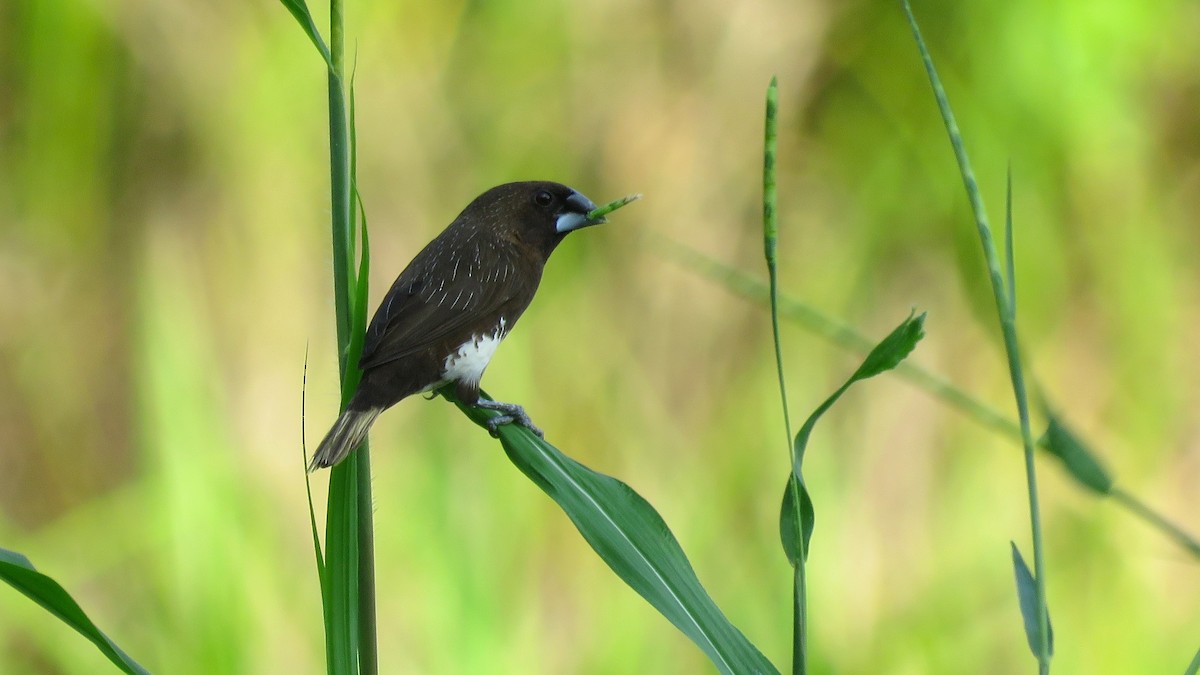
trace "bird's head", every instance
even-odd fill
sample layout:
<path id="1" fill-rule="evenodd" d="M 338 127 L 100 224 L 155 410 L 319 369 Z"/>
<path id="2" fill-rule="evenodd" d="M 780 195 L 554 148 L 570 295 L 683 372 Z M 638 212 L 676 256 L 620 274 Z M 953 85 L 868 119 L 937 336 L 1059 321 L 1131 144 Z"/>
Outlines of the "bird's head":
<path id="1" fill-rule="evenodd" d="M 569 232 L 606 222 L 603 217 L 592 219 L 587 215 L 597 207 L 591 200 L 576 190 L 558 183 L 546 181 L 530 181 L 504 184 L 488 190 L 471 203 L 460 217 L 472 216 L 487 224 L 492 229 L 506 238 L 541 251 L 546 257 Z"/>

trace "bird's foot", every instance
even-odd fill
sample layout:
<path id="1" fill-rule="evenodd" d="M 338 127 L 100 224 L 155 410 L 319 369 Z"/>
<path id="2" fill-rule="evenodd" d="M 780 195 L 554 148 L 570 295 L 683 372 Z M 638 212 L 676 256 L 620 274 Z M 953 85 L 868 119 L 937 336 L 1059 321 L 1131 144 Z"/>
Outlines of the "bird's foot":
<path id="1" fill-rule="evenodd" d="M 544 437 L 543 431 L 534 424 L 521 405 L 485 400 L 480 400 L 476 403 L 476 407 L 498 411 L 500 415 L 490 418 L 486 424 L 490 433 L 494 437 L 498 437 L 498 428 L 503 425 L 512 424 L 517 424 L 528 429 L 540 438 Z"/>

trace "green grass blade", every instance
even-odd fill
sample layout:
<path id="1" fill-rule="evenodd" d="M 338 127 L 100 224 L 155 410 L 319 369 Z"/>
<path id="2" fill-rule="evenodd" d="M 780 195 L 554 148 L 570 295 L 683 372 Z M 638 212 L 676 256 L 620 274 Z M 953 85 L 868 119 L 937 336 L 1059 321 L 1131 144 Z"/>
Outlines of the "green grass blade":
<path id="1" fill-rule="evenodd" d="M 296 19 L 305 33 L 310 39 L 321 55 L 331 71 L 333 70 L 333 61 L 329 50 L 317 28 L 307 5 L 303 0 L 280 0 L 285 7 Z"/>
<path id="2" fill-rule="evenodd" d="M 352 674 L 360 672 L 375 673 L 376 664 L 373 545 L 369 446 L 365 443 L 331 471 L 326 518 L 326 577 L 322 586 L 325 603 L 327 661 L 330 672 Z M 333 259 L 335 314 L 343 410 L 348 403 L 360 377 L 356 362 L 362 345 L 367 298 L 366 275 L 359 277 L 354 270 L 355 220 L 359 203 L 355 184 L 353 116 L 344 87 L 344 13 L 342 0 L 332 0 L 330 7 L 330 45 L 327 54 L 331 205 L 331 235 Z M 365 269 L 368 253 L 364 235 L 363 258 L 359 269 Z"/>
<path id="3" fill-rule="evenodd" d="M 983 250 L 1004 340 L 1025 454 L 1024 458 L 1032 536 L 1035 572 L 1039 645 L 1035 652 L 1038 660 L 1040 673 L 1048 673 L 1051 654 L 1048 639 L 1048 613 L 1046 609 L 1046 586 L 1039 502 L 1034 455 L 1034 444 L 1030 427 L 1027 397 L 1015 324 L 1015 308 L 1006 291 L 981 194 L 974 176 L 962 137 L 949 104 L 946 94 L 907 0 L 903 0 L 902 5 L 927 74 L 955 156 L 973 214 Z"/>
<path id="4" fill-rule="evenodd" d="M 510 461 L 559 505 L 591 547 L 620 578 L 698 645 L 722 673 L 775 673 L 779 672 L 721 612 L 699 581 L 682 548 L 656 510 L 625 483 L 585 467 L 521 426 L 507 425 L 499 428 L 499 439 Z M 445 388 L 439 393 L 455 404 L 475 423 L 484 426 L 497 412 L 464 405 Z"/>
<path id="5" fill-rule="evenodd" d="M 72 597 L 53 579 L 37 571 L 25 556 L 0 547 L 0 578 L 38 604 L 89 640 L 115 665 L 127 674 L 143 675 L 149 672 L 136 662 L 96 626 Z"/>
<path id="6" fill-rule="evenodd" d="M 365 442 L 357 451 L 357 535 L 359 552 L 358 567 L 358 654 L 360 671 L 367 675 L 378 673 L 378 654 L 375 593 L 373 507 L 369 444 Z M 368 287 L 370 260 L 370 247 L 365 209 L 357 188 L 354 165 L 352 164 L 352 188 L 360 219 L 360 239 L 362 248 L 355 292 L 352 337 L 349 350 L 349 363 L 357 364 L 362 350 L 367 323 Z M 351 369 L 355 386 L 362 375 L 356 366 Z"/>
<path id="7" fill-rule="evenodd" d="M 1037 657 L 1040 646 L 1043 642 L 1039 633 L 1042 625 L 1037 616 L 1038 607 L 1037 594 L 1037 585 L 1033 575 L 1014 542 L 1010 542 L 1012 554 L 1012 559 L 1020 609 L 1024 628 L 1030 650 Z M 1049 653 L 1053 655 L 1053 630 L 1047 614 L 1045 622 L 1047 633 L 1045 642 L 1048 646 Z"/>
<path id="8" fill-rule="evenodd" d="M 330 470 L 330 483 L 326 519 L 326 585 L 325 594 L 328 598 L 326 634 L 327 668 L 333 675 L 352 675 L 358 672 L 358 559 L 359 551 L 357 535 L 358 505 L 357 467 L 360 454 L 356 451 Z"/>
<path id="9" fill-rule="evenodd" d="M 373 528 L 371 507 L 369 450 L 366 442 L 346 460 L 331 470 L 326 519 L 326 541 L 324 561 L 316 544 L 326 635 L 327 666 L 331 673 L 375 673 L 377 666 L 374 593 Z M 356 209 L 362 209 L 355 182 L 354 159 L 353 100 L 348 106 L 344 84 L 344 14 L 342 0 L 332 0 L 330 7 L 330 43 L 327 48 L 304 0 L 281 0 L 316 46 L 327 65 L 331 193 L 331 233 L 333 260 L 335 318 L 343 410 L 349 401 L 360 377 L 356 362 L 362 346 L 367 298 L 367 271 L 369 255 L 363 219 L 363 250 L 358 275 L 354 274 L 354 242 Z"/>
<path id="10" fill-rule="evenodd" d="M 330 146 L 331 162 L 331 219 L 336 324 L 339 349 L 339 365 L 343 383 L 343 403 L 349 399 L 345 387 L 351 375 L 348 371 L 358 370 L 347 366 L 356 365 L 347 360 L 351 334 L 352 290 L 356 284 L 353 269 L 354 248 L 352 242 L 354 227 L 354 212 L 352 206 L 348 140 L 349 136 L 346 107 L 339 77 L 331 72 L 328 79 L 329 93 Z"/>

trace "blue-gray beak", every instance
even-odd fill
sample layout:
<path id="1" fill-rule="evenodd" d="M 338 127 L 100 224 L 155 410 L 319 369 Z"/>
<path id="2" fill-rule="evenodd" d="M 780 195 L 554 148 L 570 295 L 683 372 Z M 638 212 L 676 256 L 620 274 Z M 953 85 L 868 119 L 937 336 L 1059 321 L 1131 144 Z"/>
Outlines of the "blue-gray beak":
<path id="1" fill-rule="evenodd" d="M 566 210 L 556 219 L 556 232 L 565 233 L 585 227 L 607 222 L 605 218 L 589 219 L 586 215 L 598 208 L 591 200 L 577 191 L 573 191 L 566 199 Z"/>

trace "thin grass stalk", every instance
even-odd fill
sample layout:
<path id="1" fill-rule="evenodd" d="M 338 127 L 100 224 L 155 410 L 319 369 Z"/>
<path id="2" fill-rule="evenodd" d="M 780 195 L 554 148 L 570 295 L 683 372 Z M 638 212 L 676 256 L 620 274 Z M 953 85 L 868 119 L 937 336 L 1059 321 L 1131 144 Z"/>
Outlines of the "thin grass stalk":
<path id="1" fill-rule="evenodd" d="M 1015 327 L 1015 303 L 1011 302 L 1002 277 L 1000 263 L 992 238 L 982 197 L 965 149 L 962 137 L 926 46 L 907 0 L 901 1 L 928 76 L 956 158 L 972 210 L 983 250 L 1000 322 L 1017 406 L 1025 457 L 1024 457 L 1034 554 L 1037 599 L 1038 641 L 1036 653 L 1041 674 L 1049 673 L 1050 658 L 1049 633 L 1049 619 L 1046 607 L 1045 578 L 1042 537 L 1034 455 L 1034 444 L 1030 427 L 1027 396 Z"/>
<path id="2" fill-rule="evenodd" d="M 772 78 L 767 92 L 764 151 L 763 194 L 764 251 L 769 277 L 769 298 L 775 355 L 783 416 L 785 425 L 786 442 L 790 458 L 794 462 L 793 439 L 786 388 L 779 328 L 777 270 L 776 257 L 778 234 L 776 171 L 777 139 L 777 121 L 778 95 L 776 78 Z"/>
<path id="3" fill-rule="evenodd" d="M 777 265 L 778 218 L 776 173 L 778 92 L 777 78 L 773 77 L 767 89 L 765 119 L 763 181 L 763 209 L 764 251 L 769 277 L 769 299 L 775 356 L 788 452 L 792 470 L 789 479 L 794 495 L 801 494 L 795 472 L 796 460 L 786 387 L 779 327 Z M 796 537 L 802 552 L 801 558 L 794 567 L 793 606 L 793 673 L 805 673 L 807 669 L 807 632 L 805 568 L 803 558 L 804 542 L 800 527 L 800 501 L 798 497 L 793 501 L 797 528 Z"/>

